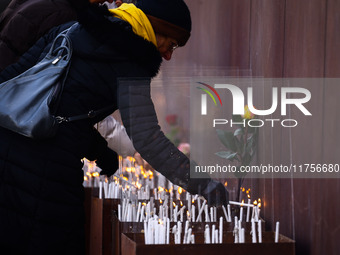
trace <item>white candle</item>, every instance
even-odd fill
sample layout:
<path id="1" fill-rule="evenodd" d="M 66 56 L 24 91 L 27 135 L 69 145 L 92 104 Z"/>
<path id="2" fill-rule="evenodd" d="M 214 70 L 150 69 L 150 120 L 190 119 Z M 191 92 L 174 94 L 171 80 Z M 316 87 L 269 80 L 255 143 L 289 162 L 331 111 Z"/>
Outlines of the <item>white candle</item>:
<path id="1" fill-rule="evenodd" d="M 241 207 L 240 210 L 240 220 L 242 223 L 243 219 L 243 207 Z M 248 208 L 249 208 L 249 207 L 248 206 Z"/>
<path id="2" fill-rule="evenodd" d="M 258 207 L 256 206 L 254 207 L 255 215 L 255 221 L 258 222 L 259 218 L 258 211 Z"/>
<path id="3" fill-rule="evenodd" d="M 261 221 L 262 220 L 258 221 L 258 242 L 261 243 L 262 243 L 262 226 Z"/>
<path id="4" fill-rule="evenodd" d="M 205 213 L 205 220 L 206 222 L 210 222 L 208 211 L 208 205 L 205 205 L 204 209 Z"/>
<path id="5" fill-rule="evenodd" d="M 256 234 L 255 221 L 253 218 L 251 221 L 251 227 L 252 239 L 252 243 L 256 243 L 257 242 L 256 239 Z"/>
<path id="6" fill-rule="evenodd" d="M 198 210 L 199 214 L 197 220 L 196 219 L 197 223 L 199 220 L 201 223 L 202 219 L 200 214 L 201 208 L 201 200 L 199 199 L 197 200 L 198 206 Z"/>
<path id="7" fill-rule="evenodd" d="M 249 222 L 250 212 L 250 207 L 247 207 L 246 221 L 247 222 Z M 252 203 L 251 202 L 250 198 L 249 200 L 248 198 L 248 204 Z"/>
<path id="8" fill-rule="evenodd" d="M 220 217 L 219 226 L 219 243 L 222 243 L 223 241 L 223 217 Z"/>
<path id="9" fill-rule="evenodd" d="M 143 205 L 141 210 L 140 217 L 140 221 L 141 223 L 144 219 L 144 214 L 145 206 Z"/>
<path id="10" fill-rule="evenodd" d="M 199 213 L 196 221 L 199 222 L 197 221 L 202 221 L 201 216 L 202 213 L 205 207 L 206 201 L 204 201 L 203 204 L 199 210 Z"/>
<path id="11" fill-rule="evenodd" d="M 223 204 L 222 207 L 226 221 L 228 221 L 228 217 L 225 206 Z"/>
<path id="12" fill-rule="evenodd" d="M 177 216 L 178 206 L 176 205 L 174 212 L 174 221 L 177 222 Z"/>
<path id="13" fill-rule="evenodd" d="M 227 205 L 228 214 L 228 218 L 229 216 L 228 222 L 231 222 L 232 221 L 231 216 L 231 211 L 230 204 Z"/>
<path id="14" fill-rule="evenodd" d="M 189 244 L 191 239 L 192 234 L 192 230 L 190 227 L 188 230 L 186 243 Z"/>
<path id="15" fill-rule="evenodd" d="M 211 243 L 214 244 L 215 242 L 215 225 L 212 225 L 212 229 L 211 233 L 212 231 L 211 235 L 212 233 Z"/>
<path id="16" fill-rule="evenodd" d="M 195 244 L 195 237 L 193 233 L 191 236 L 191 240 L 190 240 L 192 244 Z"/>
<path id="17" fill-rule="evenodd" d="M 118 217 L 119 221 L 122 221 L 121 214 L 121 206 L 122 205 L 118 204 Z"/>
<path id="18" fill-rule="evenodd" d="M 139 220 L 140 215 L 141 211 L 141 202 L 139 202 L 138 205 L 137 214 L 136 218 L 136 222 L 140 221 Z"/>
<path id="19" fill-rule="evenodd" d="M 204 237 L 204 241 L 205 239 L 204 243 L 209 244 L 210 244 L 210 230 L 209 225 L 206 225 L 205 228 Z"/>
<path id="20" fill-rule="evenodd" d="M 155 225 L 155 240 L 154 244 L 159 244 L 160 230 L 160 226 L 157 222 Z"/>
<path id="21" fill-rule="evenodd" d="M 240 236 L 240 243 L 245 243 L 245 229 L 243 228 L 241 228 L 240 233 L 241 233 Z"/>
<path id="22" fill-rule="evenodd" d="M 252 204 L 246 204 L 238 202 L 230 201 L 228 202 L 233 205 L 245 206 L 250 207 L 254 207 L 254 205 Z"/>
<path id="23" fill-rule="evenodd" d="M 279 222 L 276 222 L 275 238 L 275 243 L 278 243 L 279 241 Z"/>
<path id="24" fill-rule="evenodd" d="M 212 222 L 216 221 L 214 220 L 214 216 L 213 207 L 211 207 L 210 210 L 210 216 L 211 222 Z"/>
<path id="25" fill-rule="evenodd" d="M 102 182 L 99 182 L 99 199 L 102 199 L 102 184 L 103 186 Z"/>
<path id="26" fill-rule="evenodd" d="M 166 244 L 169 244 L 170 236 L 170 220 L 168 217 L 166 220 Z"/>
<path id="27" fill-rule="evenodd" d="M 195 205 L 192 205 L 192 209 L 191 207 L 192 211 L 191 218 L 192 222 L 195 222 Z"/>
<path id="28" fill-rule="evenodd" d="M 177 222 L 177 229 L 178 239 L 178 243 L 181 244 L 181 238 L 182 228 L 182 224 L 179 220 L 179 222 Z"/>
<path id="29" fill-rule="evenodd" d="M 107 198 L 108 196 L 108 184 L 105 180 L 104 185 L 104 198 Z"/>

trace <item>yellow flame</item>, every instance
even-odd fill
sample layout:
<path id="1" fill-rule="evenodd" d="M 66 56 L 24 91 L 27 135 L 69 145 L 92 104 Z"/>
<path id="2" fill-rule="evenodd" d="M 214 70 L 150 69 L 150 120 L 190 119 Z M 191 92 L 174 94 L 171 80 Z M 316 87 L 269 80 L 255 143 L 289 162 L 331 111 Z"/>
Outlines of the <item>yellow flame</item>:
<path id="1" fill-rule="evenodd" d="M 128 181 L 128 178 L 124 176 L 123 175 L 123 179 L 126 181 Z"/>
<path id="2" fill-rule="evenodd" d="M 176 207 L 176 205 L 174 201 L 173 203 L 173 207 Z"/>
<path id="3" fill-rule="evenodd" d="M 241 204 L 242 207 L 244 204 L 244 199 L 242 199 Z"/>
<path id="4" fill-rule="evenodd" d="M 86 182 L 88 179 L 88 178 L 85 174 L 84 179 Z"/>
<path id="5" fill-rule="evenodd" d="M 161 205 L 162 203 L 162 199 L 159 199 L 160 203 Z"/>
<path id="6" fill-rule="evenodd" d="M 181 200 L 180 202 L 181 208 L 183 205 L 182 201 Z"/>
<path id="7" fill-rule="evenodd" d="M 140 189 L 142 186 L 142 184 L 137 181 L 136 184 L 135 184 L 138 189 Z"/>
<path id="8" fill-rule="evenodd" d="M 227 180 L 224 184 L 224 185 L 226 188 L 228 184 Z"/>
<path id="9" fill-rule="evenodd" d="M 178 192 L 180 195 L 183 191 L 184 190 L 180 187 L 178 187 Z"/>
<path id="10" fill-rule="evenodd" d="M 187 218 L 190 218 L 190 214 L 188 210 L 187 213 Z"/>
<path id="11" fill-rule="evenodd" d="M 97 172 L 93 172 L 92 175 L 94 177 L 99 177 L 99 173 Z"/>
<path id="12" fill-rule="evenodd" d="M 257 201 L 256 200 L 252 203 L 256 206 L 257 205 Z"/>
<path id="13" fill-rule="evenodd" d="M 146 203 L 144 202 L 141 204 L 144 206 L 146 206 Z"/>
<path id="14" fill-rule="evenodd" d="M 194 204 L 195 200 L 193 198 L 192 200 L 192 204 Z"/>
<path id="15" fill-rule="evenodd" d="M 164 188 L 160 186 L 158 188 L 158 192 L 163 192 L 164 190 Z"/>

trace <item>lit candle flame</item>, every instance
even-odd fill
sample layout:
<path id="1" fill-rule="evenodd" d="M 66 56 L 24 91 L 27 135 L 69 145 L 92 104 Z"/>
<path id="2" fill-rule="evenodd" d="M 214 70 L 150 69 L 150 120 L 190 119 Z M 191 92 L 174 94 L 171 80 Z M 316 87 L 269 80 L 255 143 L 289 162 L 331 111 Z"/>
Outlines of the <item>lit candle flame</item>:
<path id="1" fill-rule="evenodd" d="M 256 199 L 253 203 L 255 206 L 257 205 L 257 201 Z"/>
<path id="2" fill-rule="evenodd" d="M 226 188 L 228 184 L 227 180 L 224 184 L 224 185 Z"/>
<path id="3" fill-rule="evenodd" d="M 178 192 L 180 195 L 183 191 L 184 190 L 180 187 L 178 187 Z"/>
<path id="4" fill-rule="evenodd" d="M 181 208 L 183 205 L 182 201 L 181 200 L 180 202 Z"/>
<path id="5" fill-rule="evenodd" d="M 173 203 L 173 207 L 176 207 L 176 205 L 174 201 Z"/>

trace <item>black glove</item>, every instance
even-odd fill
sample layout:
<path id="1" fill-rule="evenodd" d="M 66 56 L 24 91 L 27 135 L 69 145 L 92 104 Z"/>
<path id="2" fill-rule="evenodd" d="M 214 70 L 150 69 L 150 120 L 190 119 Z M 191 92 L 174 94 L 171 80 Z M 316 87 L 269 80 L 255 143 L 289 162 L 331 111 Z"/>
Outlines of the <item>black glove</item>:
<path id="1" fill-rule="evenodd" d="M 115 173 L 118 168 L 119 163 L 118 160 L 118 156 L 115 152 L 108 148 L 104 151 L 106 152 L 98 158 L 96 162 L 96 163 L 100 169 L 101 167 L 102 171 L 101 170 L 100 175 L 106 175 L 109 177 Z"/>
<path id="2" fill-rule="evenodd" d="M 218 205 L 227 205 L 229 202 L 229 194 L 225 187 L 224 188 L 223 184 L 214 180 L 211 180 L 201 194 L 207 201 L 209 206 Z"/>

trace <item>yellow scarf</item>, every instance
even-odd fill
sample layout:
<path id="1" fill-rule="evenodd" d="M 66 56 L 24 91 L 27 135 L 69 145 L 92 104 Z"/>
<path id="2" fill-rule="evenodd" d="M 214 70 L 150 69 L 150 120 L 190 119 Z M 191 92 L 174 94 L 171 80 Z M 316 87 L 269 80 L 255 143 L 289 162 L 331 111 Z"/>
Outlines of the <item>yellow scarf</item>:
<path id="1" fill-rule="evenodd" d="M 143 11 L 138 8 L 133 4 L 131 4 L 123 3 L 119 8 L 113 9 L 109 9 L 110 12 L 113 13 L 113 16 L 123 20 L 127 22 L 132 26 L 133 30 L 134 33 L 138 35 L 151 42 L 157 47 L 157 43 L 155 34 L 150 22 L 146 15 L 143 12 Z"/>

